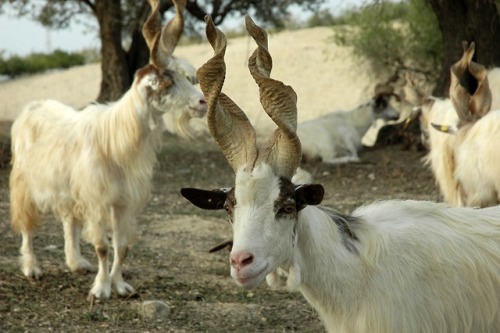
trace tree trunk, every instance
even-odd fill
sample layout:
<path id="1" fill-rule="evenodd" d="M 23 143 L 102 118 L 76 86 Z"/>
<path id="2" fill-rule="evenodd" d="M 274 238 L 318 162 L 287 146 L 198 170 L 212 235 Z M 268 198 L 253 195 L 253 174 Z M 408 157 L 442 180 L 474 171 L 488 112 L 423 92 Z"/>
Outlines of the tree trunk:
<path id="1" fill-rule="evenodd" d="M 448 92 L 450 83 L 450 66 L 462 57 L 462 41 L 475 42 L 476 48 L 474 60 L 488 68 L 500 65 L 500 47 L 496 46 L 500 38 L 500 19 L 498 13 L 496 4 L 494 0 L 427 0 L 433 9 L 438 19 L 443 38 L 443 53 L 442 70 L 433 94 L 437 96 L 448 96 Z"/>
<path id="2" fill-rule="evenodd" d="M 132 34 L 130 47 L 126 54 L 127 61 L 129 70 L 129 77 L 132 82 L 133 78 L 136 71 L 141 68 L 148 64 L 150 56 L 149 49 L 142 34 L 142 28 L 151 11 L 150 6 L 147 1 L 144 1 L 137 13 L 135 15 L 135 28 Z M 160 6 L 160 12 L 163 16 L 164 11 L 166 10 L 165 6 Z"/>
<path id="3" fill-rule="evenodd" d="M 120 0 L 99 0 L 95 2 L 95 13 L 99 24 L 101 43 L 101 64 L 102 78 L 100 92 L 97 101 L 102 102 L 114 101 L 120 98 L 128 89 L 132 82 L 125 52 L 122 47 L 121 40 L 122 25 Z"/>

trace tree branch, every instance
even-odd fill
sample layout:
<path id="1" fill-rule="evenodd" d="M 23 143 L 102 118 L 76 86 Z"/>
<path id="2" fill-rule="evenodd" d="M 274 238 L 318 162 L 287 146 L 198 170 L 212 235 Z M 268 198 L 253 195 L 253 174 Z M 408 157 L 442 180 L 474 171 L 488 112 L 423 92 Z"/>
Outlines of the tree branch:
<path id="1" fill-rule="evenodd" d="M 80 2 L 89 7 L 94 14 L 94 15 L 96 14 L 96 10 L 95 5 L 91 0 L 79 0 Z"/>

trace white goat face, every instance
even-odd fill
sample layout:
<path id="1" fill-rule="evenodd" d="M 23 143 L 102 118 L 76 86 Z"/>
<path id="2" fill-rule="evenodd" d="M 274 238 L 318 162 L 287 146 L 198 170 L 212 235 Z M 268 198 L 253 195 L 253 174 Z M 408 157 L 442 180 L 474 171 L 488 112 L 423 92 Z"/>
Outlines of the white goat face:
<path id="1" fill-rule="evenodd" d="M 207 106 L 204 96 L 186 77 L 183 72 L 182 74 L 170 69 L 158 69 L 151 65 L 148 65 L 138 71 L 136 76 L 138 81 L 139 90 L 144 92 L 147 99 L 154 108 L 161 113 L 172 112 L 181 112 L 186 114 L 190 117 L 202 117 L 206 114 Z"/>
<path id="2" fill-rule="evenodd" d="M 231 275 L 240 286 L 250 288 L 259 285 L 269 273 L 273 272 L 279 267 L 289 267 L 294 261 L 294 246 L 296 239 L 295 232 L 300 211 L 309 204 L 320 204 L 324 191 L 321 185 L 313 184 L 296 186 L 290 180 L 277 176 L 269 165 L 263 163 L 258 165 L 251 171 L 241 169 L 237 172 L 235 186 L 232 190 L 205 191 L 194 189 L 183 189 L 180 193 L 198 207 L 206 209 L 226 209 L 233 226 L 233 244 L 230 256 Z"/>
<path id="3" fill-rule="evenodd" d="M 165 69 L 159 69 L 151 65 L 147 65 L 138 71 L 136 75 L 136 82 L 139 92 L 153 109 L 153 117 L 158 120 L 163 114 L 163 121 L 167 129 L 172 133 L 185 138 L 193 137 L 194 134 L 189 124 L 190 118 L 200 118 L 206 115 L 207 109 L 207 104 L 203 95 L 186 77 L 184 72 L 180 73 L 169 68 Z"/>
<path id="4" fill-rule="evenodd" d="M 189 107 L 189 113 L 191 117 L 200 118 L 206 114 L 207 110 L 207 103 L 201 91 L 194 86 L 197 84 L 196 69 L 184 60 L 177 58 L 172 58 L 168 65 L 168 69 L 172 72 L 173 79 L 175 84 L 170 94 L 165 95 L 164 104 L 175 109 L 182 109 L 183 105 Z"/>
<path id="5" fill-rule="evenodd" d="M 265 279 L 266 275 L 292 260 L 294 237 L 294 232 L 298 211 L 294 196 L 296 187 L 290 182 L 276 176 L 270 166 L 266 164 L 260 164 L 251 171 L 240 170 L 236 176 L 234 202 L 227 202 L 228 208 L 234 205 L 232 213 L 233 233 L 233 247 L 230 255 L 231 275 L 239 285 L 246 287 L 255 287 Z"/>
<path id="6" fill-rule="evenodd" d="M 372 102 L 372 108 L 375 119 L 379 118 L 385 121 L 393 120 L 397 120 L 400 116 L 399 112 L 392 107 L 390 103 L 390 99 L 392 95 L 386 94 L 380 94 L 375 96 Z"/>

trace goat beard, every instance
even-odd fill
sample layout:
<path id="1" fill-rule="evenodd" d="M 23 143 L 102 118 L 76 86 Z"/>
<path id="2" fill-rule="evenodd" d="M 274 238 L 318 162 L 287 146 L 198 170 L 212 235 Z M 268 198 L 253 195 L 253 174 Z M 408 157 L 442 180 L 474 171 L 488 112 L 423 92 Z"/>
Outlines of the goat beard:
<path id="1" fill-rule="evenodd" d="M 280 268 L 278 268 L 266 276 L 266 281 L 269 286 L 273 289 L 278 289 L 282 285 L 281 276 L 286 277 L 286 285 L 288 290 L 293 291 L 298 290 L 301 284 L 302 280 L 301 270 L 299 262 L 300 262 L 300 255 L 296 249 L 294 249 L 294 258 L 288 269 L 288 272 Z"/>
<path id="2" fill-rule="evenodd" d="M 172 133 L 184 139 L 191 139 L 195 137 L 195 132 L 190 124 L 191 117 L 192 118 L 190 114 L 186 112 L 183 112 L 175 116 L 174 116 L 171 122 L 166 124 L 167 130 Z"/>

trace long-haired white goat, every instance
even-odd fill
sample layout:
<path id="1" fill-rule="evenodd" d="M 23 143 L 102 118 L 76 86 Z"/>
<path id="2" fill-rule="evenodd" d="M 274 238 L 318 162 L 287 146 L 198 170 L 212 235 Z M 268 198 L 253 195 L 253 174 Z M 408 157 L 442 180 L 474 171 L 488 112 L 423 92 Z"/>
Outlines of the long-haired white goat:
<path id="1" fill-rule="evenodd" d="M 496 172 L 500 163 L 500 151 L 497 144 L 500 140 L 500 68 L 488 70 L 471 60 L 474 52 L 474 43 L 469 46 L 464 45 L 464 53 L 462 58 L 452 66 L 451 71 L 450 99 L 426 98 L 421 91 L 417 92 L 420 97 L 415 100 L 414 104 L 422 103 L 420 120 L 422 131 L 427 140 L 430 151 L 424 162 L 430 165 L 445 201 L 453 206 L 461 206 L 484 207 L 500 204 L 500 178 Z M 478 82 L 478 87 L 471 96 L 460 83 L 468 71 Z M 408 88 L 413 91 L 421 89 L 409 80 Z M 442 125 L 446 125 L 447 133 L 441 132 Z"/>
<path id="2" fill-rule="evenodd" d="M 390 98 L 395 95 L 392 91 L 385 89 L 376 89 L 374 97 L 368 101 L 351 110 L 345 111 L 336 111 L 328 113 L 318 118 L 303 122 L 298 124 L 297 132 L 302 144 L 302 153 L 305 160 L 310 160 L 319 159 L 323 162 L 329 164 L 337 164 L 353 162 L 360 162 L 358 152 L 362 146 L 362 138 L 370 127 L 377 119 L 381 119 L 385 121 L 399 119 L 399 113 L 390 105 Z"/>
<path id="3" fill-rule="evenodd" d="M 224 56 L 226 45 L 225 35 L 207 20 L 207 36 L 215 51 L 213 56 L 198 72 L 202 90 L 207 98 L 209 130 L 237 175 L 234 188 L 209 191 L 187 188 L 180 192 L 194 204 L 205 209 L 227 209 L 233 228 L 233 246 L 230 254 L 231 274 L 239 285 L 249 288 L 258 286 L 266 278 L 272 286 L 278 285 L 276 270 L 281 268 L 288 272 L 288 285 L 299 289 L 320 315 L 329 332 L 404 333 L 428 332 L 483 333 L 500 332 L 500 207 L 483 209 L 451 208 L 442 203 L 411 201 L 383 201 L 357 209 L 350 215 L 344 215 L 326 207 L 317 206 L 322 200 L 325 189 L 319 184 L 294 185 L 290 180 L 301 159 L 300 142 L 296 132 L 296 95 L 291 87 L 270 78 L 271 57 L 267 49 L 267 34 L 247 17 L 247 29 L 259 46 L 249 60 L 249 70 L 259 86 L 263 108 L 278 126 L 265 149 L 258 150 L 255 140 L 255 131 L 244 113 L 221 91 L 225 77 Z"/>
<path id="4" fill-rule="evenodd" d="M 10 178 L 12 228 L 22 234 L 21 261 L 23 273 L 29 277 L 40 277 L 41 270 L 33 250 L 33 235 L 40 222 L 40 212 L 52 211 L 62 221 L 64 229 L 66 263 L 71 271 L 86 271 L 92 266 L 81 256 L 79 240 L 83 228 L 83 237 L 94 245 L 99 262 L 98 271 L 88 298 L 108 299 L 112 289 L 122 296 L 133 294 L 134 289 L 122 279 L 122 265 L 136 233 L 135 217 L 146 203 L 150 194 L 153 169 L 157 159 L 156 155 L 161 146 L 163 127 L 162 114 L 176 112 L 177 131 L 181 136 L 186 134 L 185 121 L 194 115 L 203 116 L 206 111 L 206 102 L 200 100 L 201 93 L 181 74 L 172 71 L 169 67 L 172 52 L 183 30 L 182 12 L 186 1 L 176 1 L 176 16 L 162 32 L 158 0 L 149 0 L 153 11 L 144 25 L 143 32 L 151 52 L 150 64 L 137 71 L 132 87 L 120 100 L 108 105 L 91 105 L 81 112 L 55 101 L 40 101 L 29 104 L 14 123 L 12 130 L 12 170 Z M 114 257 L 111 273 L 108 267 L 109 247 L 107 237 L 107 230 L 111 231 Z"/>

